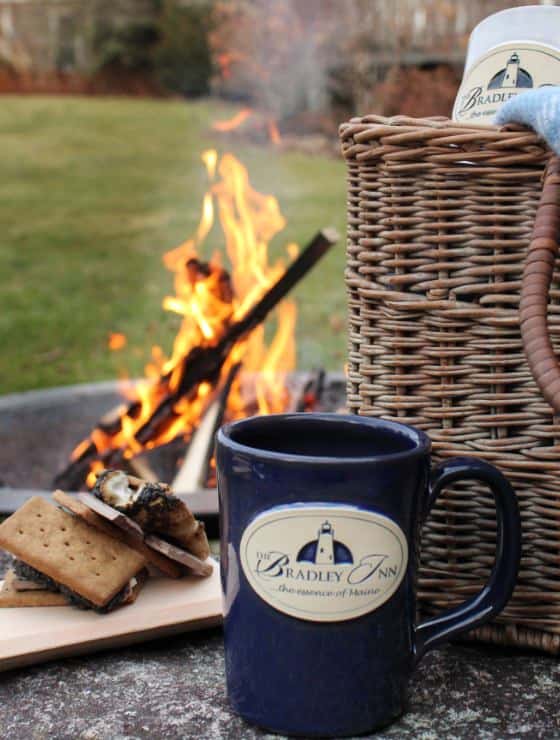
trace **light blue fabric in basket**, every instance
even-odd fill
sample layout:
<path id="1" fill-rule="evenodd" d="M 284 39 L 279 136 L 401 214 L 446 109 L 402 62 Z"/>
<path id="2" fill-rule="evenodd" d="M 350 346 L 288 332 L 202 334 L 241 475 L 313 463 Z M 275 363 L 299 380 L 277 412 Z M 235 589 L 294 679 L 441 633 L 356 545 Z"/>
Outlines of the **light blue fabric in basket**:
<path id="1" fill-rule="evenodd" d="M 509 100 L 498 112 L 495 118 L 495 124 L 500 125 L 513 122 L 529 126 L 539 134 L 557 154 L 560 154 L 560 86 L 546 86 L 538 89 L 525 92 Z"/>

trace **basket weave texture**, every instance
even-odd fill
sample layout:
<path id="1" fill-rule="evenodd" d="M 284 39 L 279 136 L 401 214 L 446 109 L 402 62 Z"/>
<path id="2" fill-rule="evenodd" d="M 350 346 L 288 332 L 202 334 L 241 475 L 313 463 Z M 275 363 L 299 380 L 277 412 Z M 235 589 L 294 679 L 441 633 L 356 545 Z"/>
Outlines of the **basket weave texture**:
<path id="1" fill-rule="evenodd" d="M 436 460 L 457 455 L 474 455 L 498 466 L 515 486 L 522 515 L 523 553 L 518 583 L 511 601 L 497 620 L 473 632 L 475 639 L 537 648 L 553 653 L 560 653 L 560 423 L 534 379 L 525 356 L 520 328 L 519 306 L 523 272 L 541 194 L 543 173 L 552 154 L 533 132 L 517 128 L 469 127 L 442 119 L 365 116 L 341 125 L 340 136 L 348 170 L 348 235 L 346 280 L 349 306 L 348 404 L 353 412 L 406 422 L 425 430 L 432 438 Z M 488 578 L 495 552 L 495 517 L 492 496 L 478 485 L 461 483 L 445 492 L 430 514 L 423 533 L 419 586 L 420 610 L 433 614 L 478 592 Z M 560 264 L 555 258 L 548 307 L 548 328 L 554 352 L 560 353 Z"/>

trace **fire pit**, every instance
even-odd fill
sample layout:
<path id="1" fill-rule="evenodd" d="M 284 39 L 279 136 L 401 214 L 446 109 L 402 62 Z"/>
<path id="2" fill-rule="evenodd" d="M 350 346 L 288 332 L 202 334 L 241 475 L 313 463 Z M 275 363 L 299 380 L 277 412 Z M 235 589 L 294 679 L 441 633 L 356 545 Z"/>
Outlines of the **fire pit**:
<path id="1" fill-rule="evenodd" d="M 54 476 L 65 464 L 78 439 L 85 437 L 100 418 L 122 400 L 120 382 L 101 382 L 10 395 L 0 398 L 0 512 L 7 513 L 16 509 L 31 495 L 50 495 Z M 300 372 L 287 376 L 286 385 L 292 400 L 291 407 L 294 411 L 312 401 L 316 407 L 326 411 L 335 411 L 343 407 L 345 399 L 345 379 L 341 373 L 326 373 L 318 398 L 310 399 L 319 374 Z M 148 465 L 156 476 L 171 483 L 184 454 L 184 446 L 171 443 L 151 450 L 139 459 Z M 202 516 L 215 514 L 217 510 L 217 496 L 214 488 L 205 488 L 195 491 L 177 491 L 182 495 L 189 496 L 190 505 Z"/>
<path id="2" fill-rule="evenodd" d="M 296 305 L 286 296 L 339 239 L 334 228 L 320 229 L 302 250 L 294 243 L 285 244 L 283 257 L 272 262 L 269 256 L 270 241 L 286 226 L 276 198 L 258 192 L 251 186 L 246 168 L 230 153 L 219 158 L 215 149 L 202 153 L 210 183 L 202 202 L 200 223 L 195 234 L 176 248 L 164 254 L 163 263 L 174 274 L 174 294 L 164 297 L 162 307 L 182 317 L 170 354 L 153 345 L 144 376 L 109 413 L 99 417 L 84 436 L 78 435 L 64 466 L 58 469 L 53 484 L 67 491 L 94 485 L 97 473 L 106 468 L 132 468 L 131 473 L 145 480 L 168 480 L 176 491 L 194 491 L 208 484 L 211 439 L 221 421 L 290 410 L 308 410 L 305 401 L 288 392 L 286 379 L 295 366 L 295 338 Z M 215 252 L 209 261 L 201 259 L 200 250 L 207 239 L 215 240 L 216 212 L 226 253 Z M 273 313 L 277 324 L 271 340 L 267 341 L 264 322 Z M 127 343 L 124 335 L 112 334 L 109 347 L 117 350 Z M 162 446 L 167 451 L 148 463 L 143 458 Z M 161 459 L 167 460 L 170 447 L 173 451 L 171 467 L 161 471 Z"/>

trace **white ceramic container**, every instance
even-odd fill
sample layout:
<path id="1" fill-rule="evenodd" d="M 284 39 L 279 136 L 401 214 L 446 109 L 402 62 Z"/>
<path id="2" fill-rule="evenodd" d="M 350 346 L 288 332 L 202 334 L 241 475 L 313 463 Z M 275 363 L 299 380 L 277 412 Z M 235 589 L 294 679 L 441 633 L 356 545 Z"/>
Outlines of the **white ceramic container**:
<path id="1" fill-rule="evenodd" d="M 490 124 L 499 108 L 509 99 L 527 90 L 545 85 L 560 85 L 560 6 L 533 5 L 512 8 L 494 14 L 486 18 L 474 28 L 470 37 L 463 78 L 453 110 L 453 119 L 464 123 Z"/>

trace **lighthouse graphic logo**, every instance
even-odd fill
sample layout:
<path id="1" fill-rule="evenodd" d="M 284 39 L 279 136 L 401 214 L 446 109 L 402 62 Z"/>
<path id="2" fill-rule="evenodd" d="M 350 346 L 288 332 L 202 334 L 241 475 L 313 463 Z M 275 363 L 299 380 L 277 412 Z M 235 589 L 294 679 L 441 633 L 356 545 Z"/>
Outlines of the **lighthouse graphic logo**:
<path id="1" fill-rule="evenodd" d="M 383 514 L 351 506 L 317 503 L 275 507 L 257 515 L 244 530 L 239 547 L 239 555 L 243 576 L 258 597 L 280 612 L 304 620 L 320 622 L 336 622 L 351 619 L 373 611 L 390 599 L 400 586 L 408 571 L 408 547 L 406 535 L 395 521 Z"/>
<path id="2" fill-rule="evenodd" d="M 505 68 L 501 70 L 493 76 L 488 85 L 488 89 L 521 88 L 533 88 L 533 77 L 524 69 L 520 67 L 520 57 L 516 51 L 510 57 Z"/>
<path id="3" fill-rule="evenodd" d="M 313 540 L 302 547 L 297 556 L 297 562 L 308 562 L 320 565 L 338 565 L 353 564 L 354 560 L 350 549 L 343 543 L 335 539 L 334 534 L 334 530 L 329 521 L 325 521 L 318 531 L 317 539 Z"/>

